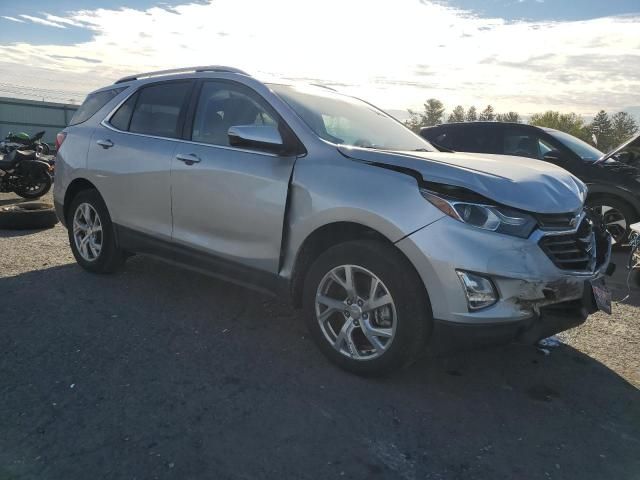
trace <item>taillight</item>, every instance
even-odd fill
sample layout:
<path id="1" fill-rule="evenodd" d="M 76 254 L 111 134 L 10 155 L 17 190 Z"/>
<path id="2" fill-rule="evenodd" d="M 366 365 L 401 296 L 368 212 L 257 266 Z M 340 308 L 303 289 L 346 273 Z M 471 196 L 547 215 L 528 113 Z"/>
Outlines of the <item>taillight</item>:
<path id="1" fill-rule="evenodd" d="M 66 132 L 59 132 L 56 136 L 55 147 L 56 151 L 58 151 L 62 145 L 67 135 Z"/>

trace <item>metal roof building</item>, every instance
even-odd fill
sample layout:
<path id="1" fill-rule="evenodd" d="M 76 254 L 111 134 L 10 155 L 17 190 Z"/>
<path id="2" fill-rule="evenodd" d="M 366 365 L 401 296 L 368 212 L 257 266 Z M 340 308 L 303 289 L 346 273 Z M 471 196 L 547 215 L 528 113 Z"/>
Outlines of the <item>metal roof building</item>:
<path id="1" fill-rule="evenodd" d="M 31 135 L 42 130 L 46 131 L 44 141 L 53 146 L 57 133 L 67 126 L 74 113 L 78 109 L 78 105 L 65 104 L 12 98 L 0 97 L 0 140 L 5 138 L 8 133 L 26 132 Z"/>

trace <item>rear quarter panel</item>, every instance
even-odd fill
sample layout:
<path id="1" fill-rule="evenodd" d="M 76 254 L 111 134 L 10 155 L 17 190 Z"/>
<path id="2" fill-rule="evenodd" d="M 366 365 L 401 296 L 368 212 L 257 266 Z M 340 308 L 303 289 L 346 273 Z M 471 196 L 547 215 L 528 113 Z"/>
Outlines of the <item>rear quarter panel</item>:
<path id="1" fill-rule="evenodd" d="M 126 88 L 108 102 L 86 121 L 77 125 L 69 126 L 63 130 L 67 135 L 62 145 L 56 155 L 56 162 L 55 179 L 53 192 L 54 202 L 60 205 L 64 205 L 64 198 L 68 187 L 72 181 L 78 178 L 86 179 L 93 183 L 92 174 L 87 167 L 89 146 L 95 128 L 119 103 L 129 95 L 131 88 Z"/>
<path id="2" fill-rule="evenodd" d="M 85 178 L 88 176 L 87 167 L 87 154 L 92 133 L 95 127 L 86 123 L 75 126 L 68 127 L 64 130 L 67 134 L 62 146 L 57 153 L 56 158 L 54 190 L 53 193 L 55 202 L 61 205 L 64 203 L 65 194 L 70 183 L 76 178 Z"/>

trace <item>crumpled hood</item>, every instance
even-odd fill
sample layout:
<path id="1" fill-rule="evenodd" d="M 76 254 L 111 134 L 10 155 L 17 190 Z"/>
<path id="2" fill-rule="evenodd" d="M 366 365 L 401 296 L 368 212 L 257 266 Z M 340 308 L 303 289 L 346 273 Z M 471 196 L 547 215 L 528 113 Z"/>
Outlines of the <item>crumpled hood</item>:
<path id="1" fill-rule="evenodd" d="M 361 161 L 388 165 L 411 169 L 419 173 L 426 181 L 464 187 L 504 205 L 531 212 L 548 214 L 573 212 L 581 208 L 586 197 L 587 188 L 583 182 L 567 171 L 557 166 L 543 161 L 512 156 L 473 153 L 415 152 L 396 152 L 357 148 L 338 147 L 339 151 L 347 157 Z"/>

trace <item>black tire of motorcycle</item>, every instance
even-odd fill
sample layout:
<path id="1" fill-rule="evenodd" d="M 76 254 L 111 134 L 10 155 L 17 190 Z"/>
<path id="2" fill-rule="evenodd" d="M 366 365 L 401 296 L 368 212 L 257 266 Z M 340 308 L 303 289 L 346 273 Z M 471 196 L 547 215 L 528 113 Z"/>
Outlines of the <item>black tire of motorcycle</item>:
<path id="1" fill-rule="evenodd" d="M 0 229 L 24 230 L 52 228 L 58 221 L 54 207 L 50 203 L 40 202 L 25 202 L 21 203 L 12 204 L 0 207 Z"/>
<path id="2" fill-rule="evenodd" d="M 43 142 L 39 143 L 36 147 L 36 152 L 41 155 L 49 155 L 50 153 L 50 148 L 48 144 Z"/>
<path id="3" fill-rule="evenodd" d="M 19 189 L 15 190 L 16 194 L 26 199 L 36 199 L 46 195 L 49 191 L 52 185 L 52 176 L 47 172 L 43 174 L 46 184 L 43 190 L 37 194 L 33 194 L 27 191 Z"/>

